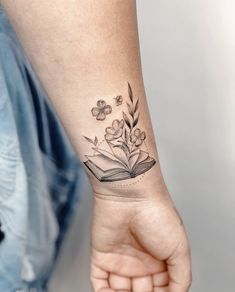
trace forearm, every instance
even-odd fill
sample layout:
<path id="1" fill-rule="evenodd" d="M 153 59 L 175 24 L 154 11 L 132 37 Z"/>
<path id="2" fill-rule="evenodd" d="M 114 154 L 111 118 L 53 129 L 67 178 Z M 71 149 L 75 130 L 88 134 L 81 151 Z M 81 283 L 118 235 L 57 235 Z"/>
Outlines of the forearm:
<path id="1" fill-rule="evenodd" d="M 146 194 L 147 188 L 154 188 L 160 192 L 165 189 L 159 166 L 150 119 L 147 106 L 141 70 L 136 16 L 135 1 L 118 0 L 103 0 L 99 1 L 81 0 L 30 1 L 23 0 L 19 1 L 4 0 L 3 4 L 26 51 L 45 89 L 61 119 L 72 142 L 82 161 L 86 162 L 85 167 L 96 192 L 110 194 L 117 192 L 127 195 L 131 193 Z M 115 170 L 119 167 L 120 171 L 115 174 Z M 140 154 L 147 156 L 142 158 Z"/>
<path id="2" fill-rule="evenodd" d="M 191 282 L 191 270 L 189 246 L 182 223 L 170 199 L 161 174 L 152 128 L 147 106 L 141 70 L 135 4 L 134 0 L 40 0 L 2 0 L 17 34 L 60 118 L 89 176 L 96 196 L 94 205 L 91 252 L 91 275 L 94 291 L 161 291 L 187 292 Z"/>

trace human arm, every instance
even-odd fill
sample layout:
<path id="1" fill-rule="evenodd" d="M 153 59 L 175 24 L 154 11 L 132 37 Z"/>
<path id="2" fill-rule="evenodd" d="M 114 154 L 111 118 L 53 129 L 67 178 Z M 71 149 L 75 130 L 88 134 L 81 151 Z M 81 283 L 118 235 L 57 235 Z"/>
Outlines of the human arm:
<path id="1" fill-rule="evenodd" d="M 170 276 L 170 291 L 187 291 L 190 281 L 190 262 L 189 249 L 184 229 L 171 200 L 162 177 L 147 106 L 142 77 L 139 50 L 136 15 L 135 1 L 115 0 L 103 0 L 99 1 L 83 0 L 28 1 L 24 0 L 13 1 L 9 0 L 2 2 L 21 41 L 41 81 L 62 121 L 74 147 L 84 164 L 94 190 L 95 198 L 92 250 L 92 278 L 95 292 L 104 286 L 127 285 L 135 292 L 144 284 L 145 288 L 162 276 L 167 280 L 167 273 L 159 274 L 168 268 Z M 108 178 L 102 170 L 106 167 L 109 172 Z M 115 173 L 118 167 L 120 172 Z"/>

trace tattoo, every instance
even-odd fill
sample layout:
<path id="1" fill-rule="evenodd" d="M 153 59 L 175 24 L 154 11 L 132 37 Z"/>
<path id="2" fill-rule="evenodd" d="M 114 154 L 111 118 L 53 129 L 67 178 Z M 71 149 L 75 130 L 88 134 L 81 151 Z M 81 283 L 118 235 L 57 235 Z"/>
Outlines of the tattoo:
<path id="1" fill-rule="evenodd" d="M 93 107 L 91 111 L 92 115 L 97 118 L 95 119 L 101 121 L 105 120 L 106 116 L 106 115 L 111 114 L 112 110 L 112 108 L 109 104 L 108 106 L 104 100 L 98 100 L 97 103 L 97 107 Z"/>
<path id="2" fill-rule="evenodd" d="M 85 136 L 83 136 L 86 140 L 95 146 L 97 146 L 98 142 L 98 138 L 96 137 L 95 136 L 94 141 L 91 139 Z"/>
<path id="3" fill-rule="evenodd" d="M 116 106 L 122 105 L 123 101 L 123 97 L 119 95 L 120 96 L 117 96 L 113 99 L 115 99 L 115 102 Z"/>
<path id="4" fill-rule="evenodd" d="M 134 178 L 139 175 L 143 174 L 153 167 L 156 162 L 155 159 L 149 156 L 148 150 L 144 151 L 143 149 L 146 138 L 146 133 L 137 127 L 140 118 L 139 105 L 139 99 L 135 100 L 133 94 L 130 84 L 128 82 L 128 94 L 127 111 L 122 111 L 122 118 L 113 120 L 112 125 L 105 128 L 104 140 L 98 144 L 98 138 L 96 137 L 93 139 L 84 136 L 88 143 L 94 145 L 90 148 L 94 151 L 94 155 L 86 155 L 87 160 L 83 163 L 99 181 L 110 182 Z M 111 114 L 112 110 L 111 106 L 107 105 L 105 101 L 99 100 L 96 107 L 91 110 L 93 116 L 95 116 L 97 120 L 104 120 L 107 114 Z M 120 103 L 124 102 L 122 96 L 116 96 L 116 106 L 118 97 Z M 100 145 L 104 142 L 107 147 L 102 149 Z"/>

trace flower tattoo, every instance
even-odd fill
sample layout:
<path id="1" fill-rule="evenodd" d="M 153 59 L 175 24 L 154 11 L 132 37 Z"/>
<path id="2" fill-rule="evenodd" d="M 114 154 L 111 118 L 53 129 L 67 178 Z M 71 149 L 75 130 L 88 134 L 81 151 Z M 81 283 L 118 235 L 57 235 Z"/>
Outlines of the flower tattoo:
<path id="1" fill-rule="evenodd" d="M 115 99 L 116 106 L 117 106 L 121 105 L 123 101 L 123 97 L 121 96 L 117 96 L 113 99 Z"/>
<path id="2" fill-rule="evenodd" d="M 112 124 L 107 126 L 102 135 L 102 140 L 96 136 L 93 138 L 83 136 L 86 142 L 90 143 L 93 154 L 85 155 L 86 159 L 83 163 L 89 171 L 101 182 L 113 182 L 123 180 L 131 179 L 143 174 L 149 170 L 155 165 L 156 161 L 150 154 L 144 142 L 146 139 L 146 132 L 141 129 L 139 125 L 141 103 L 139 99 L 134 97 L 130 84 L 128 82 L 128 97 L 125 101 L 126 107 L 121 106 L 122 111 L 117 111 L 115 115 L 119 113 L 119 119 L 116 118 L 112 120 Z M 99 121 L 105 120 L 106 116 L 112 112 L 112 107 L 103 100 L 97 100 L 97 107 L 93 107 L 91 111 L 93 116 Z M 114 97 L 116 106 L 120 106 L 124 103 L 124 99 L 121 95 Z"/>
<path id="3" fill-rule="evenodd" d="M 133 134 L 131 134 L 131 142 L 135 144 L 136 148 L 137 147 L 141 146 L 143 142 L 146 138 L 146 135 L 144 131 L 142 133 L 141 131 L 138 127 L 137 129 L 135 129 Z"/>
<path id="4" fill-rule="evenodd" d="M 106 115 L 111 114 L 112 110 L 112 108 L 109 104 L 108 106 L 104 100 L 98 100 L 97 103 L 97 107 L 93 107 L 91 111 L 93 116 L 97 118 L 95 119 L 101 121 L 105 120 L 106 116 Z"/>
<path id="5" fill-rule="evenodd" d="M 124 121 L 123 119 L 120 121 L 117 119 L 113 121 L 112 126 L 113 127 L 107 127 L 106 130 L 105 139 L 108 141 L 112 141 L 121 137 L 123 133 Z"/>

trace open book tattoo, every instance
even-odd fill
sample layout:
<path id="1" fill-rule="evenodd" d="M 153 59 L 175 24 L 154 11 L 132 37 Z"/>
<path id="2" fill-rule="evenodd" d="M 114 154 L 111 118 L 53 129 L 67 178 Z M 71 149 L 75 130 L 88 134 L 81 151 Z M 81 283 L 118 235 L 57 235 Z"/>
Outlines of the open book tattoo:
<path id="1" fill-rule="evenodd" d="M 143 150 L 146 138 L 146 133 L 139 128 L 138 127 L 138 123 L 140 118 L 139 103 L 139 99 L 135 100 L 133 94 L 130 84 L 128 82 L 128 94 L 127 111 L 122 111 L 122 118 L 113 120 L 112 125 L 105 128 L 104 138 L 104 142 L 108 149 L 100 147 L 102 143 L 98 143 L 98 138 L 96 137 L 93 139 L 83 136 L 92 145 L 91 148 L 94 152 L 93 155 L 86 155 L 87 160 L 83 163 L 98 180 L 104 182 L 111 182 L 134 178 L 146 172 L 153 167 L 156 162 L 155 159 L 149 156 L 148 150 Z M 101 121 L 105 120 L 106 116 L 112 112 L 112 107 L 102 100 L 97 101 L 97 107 L 92 108 L 91 113 L 97 120 Z M 116 106 L 119 105 L 116 99 Z M 119 100 L 120 103 L 120 96 L 118 96 Z"/>

